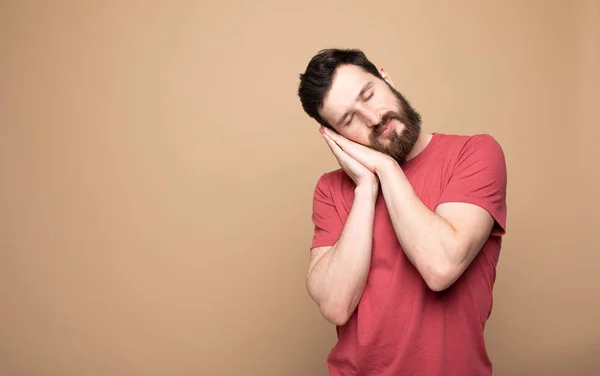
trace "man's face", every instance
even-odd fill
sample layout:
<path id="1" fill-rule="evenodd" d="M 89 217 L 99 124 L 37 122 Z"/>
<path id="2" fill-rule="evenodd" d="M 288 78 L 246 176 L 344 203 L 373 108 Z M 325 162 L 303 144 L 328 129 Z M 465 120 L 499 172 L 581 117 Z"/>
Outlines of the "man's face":
<path id="1" fill-rule="evenodd" d="M 404 163 L 407 156 L 416 142 L 420 132 L 420 119 L 417 113 L 391 85 L 389 78 L 382 72 L 383 79 L 375 76 L 354 65 L 343 65 L 337 68 L 330 90 L 324 99 L 320 114 L 339 134 L 351 140 L 389 155 L 400 163 Z"/>

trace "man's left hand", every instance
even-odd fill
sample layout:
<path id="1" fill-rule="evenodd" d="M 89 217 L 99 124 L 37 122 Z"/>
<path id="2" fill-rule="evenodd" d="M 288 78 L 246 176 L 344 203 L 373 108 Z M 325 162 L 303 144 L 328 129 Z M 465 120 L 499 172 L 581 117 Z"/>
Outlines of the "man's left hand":
<path id="1" fill-rule="evenodd" d="M 396 162 L 389 156 L 373 149 L 350 140 L 325 127 L 322 127 L 323 132 L 333 140 L 341 149 L 368 169 L 376 174 L 386 167 Z"/>

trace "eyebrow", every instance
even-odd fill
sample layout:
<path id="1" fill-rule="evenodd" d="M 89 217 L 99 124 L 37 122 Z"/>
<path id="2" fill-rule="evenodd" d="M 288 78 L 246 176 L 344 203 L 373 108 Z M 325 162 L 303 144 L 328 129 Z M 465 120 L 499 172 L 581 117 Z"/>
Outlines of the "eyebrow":
<path id="1" fill-rule="evenodd" d="M 359 93 L 356 98 L 356 100 L 357 102 L 372 85 L 372 82 L 367 82 L 363 87 Z M 347 110 L 338 121 L 337 124 L 337 126 L 341 125 L 344 121 L 350 114 L 351 110 Z"/>

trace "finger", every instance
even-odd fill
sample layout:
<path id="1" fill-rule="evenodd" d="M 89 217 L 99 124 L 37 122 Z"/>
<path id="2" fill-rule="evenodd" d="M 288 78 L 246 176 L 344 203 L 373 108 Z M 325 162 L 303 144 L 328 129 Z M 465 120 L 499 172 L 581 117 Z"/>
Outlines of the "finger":
<path id="1" fill-rule="evenodd" d="M 338 145 L 344 150 L 348 152 L 358 152 L 360 145 L 328 129 L 324 129 L 324 134 L 328 136 Z"/>
<path id="2" fill-rule="evenodd" d="M 351 169 L 356 170 L 356 169 L 365 168 L 364 166 L 341 148 L 330 138 L 326 135 L 322 135 L 328 144 L 331 150 L 338 162 L 342 167 L 346 166 Z"/>
<path id="3" fill-rule="evenodd" d="M 370 152 L 365 146 L 352 141 L 340 135 L 334 133 L 327 129 L 323 134 L 328 137 L 342 150 L 348 155 L 352 158 L 362 163 L 366 163 L 369 159 Z"/>
<path id="4" fill-rule="evenodd" d="M 323 128 L 323 133 L 327 135 L 332 139 L 337 142 L 339 140 L 344 141 L 342 140 L 350 141 L 338 133 L 328 128 Z"/>
<path id="5" fill-rule="evenodd" d="M 347 153 L 337 144 L 329 137 L 327 135 L 323 135 L 330 148 L 332 152 L 340 164 L 357 163 L 359 163 L 352 156 Z"/>
<path id="6" fill-rule="evenodd" d="M 326 142 L 333 153 L 337 158 L 341 157 L 345 154 L 347 155 L 340 147 L 337 143 L 330 138 L 327 134 L 323 134 L 323 137 Z"/>

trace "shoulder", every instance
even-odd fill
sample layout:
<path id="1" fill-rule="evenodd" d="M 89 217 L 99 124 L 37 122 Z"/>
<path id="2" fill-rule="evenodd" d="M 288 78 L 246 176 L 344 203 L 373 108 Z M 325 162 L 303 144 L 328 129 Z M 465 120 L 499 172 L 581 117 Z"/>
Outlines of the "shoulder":
<path id="1" fill-rule="evenodd" d="M 487 156 L 504 159 L 504 152 L 500 143 L 495 137 L 490 134 L 484 133 L 479 134 L 467 135 L 445 134 L 437 134 L 440 138 L 440 144 L 444 146 L 447 153 L 456 155 L 455 156 L 459 159 L 474 157 L 480 158 Z"/>
<path id="2" fill-rule="evenodd" d="M 471 136 L 467 136 L 467 140 L 464 146 L 471 147 L 489 149 L 494 149 L 503 150 L 498 140 L 489 134 L 476 134 Z"/>
<path id="3" fill-rule="evenodd" d="M 348 176 L 343 169 L 340 168 L 335 170 L 325 172 L 319 177 L 317 181 L 317 185 L 321 186 L 326 185 L 330 187 L 340 187 L 347 183 L 350 178 Z"/>
<path id="4" fill-rule="evenodd" d="M 440 143 L 448 147 L 462 148 L 466 147 L 475 146 L 485 146 L 499 147 L 500 143 L 493 135 L 485 133 L 481 133 L 469 135 L 454 134 L 444 133 L 437 133 L 436 135 L 440 138 Z"/>
<path id="5" fill-rule="evenodd" d="M 348 175 L 340 167 L 340 169 L 329 171 L 322 174 L 317 180 L 315 189 L 315 193 L 337 201 L 339 198 L 344 197 L 346 193 L 353 192 L 354 183 Z"/>

